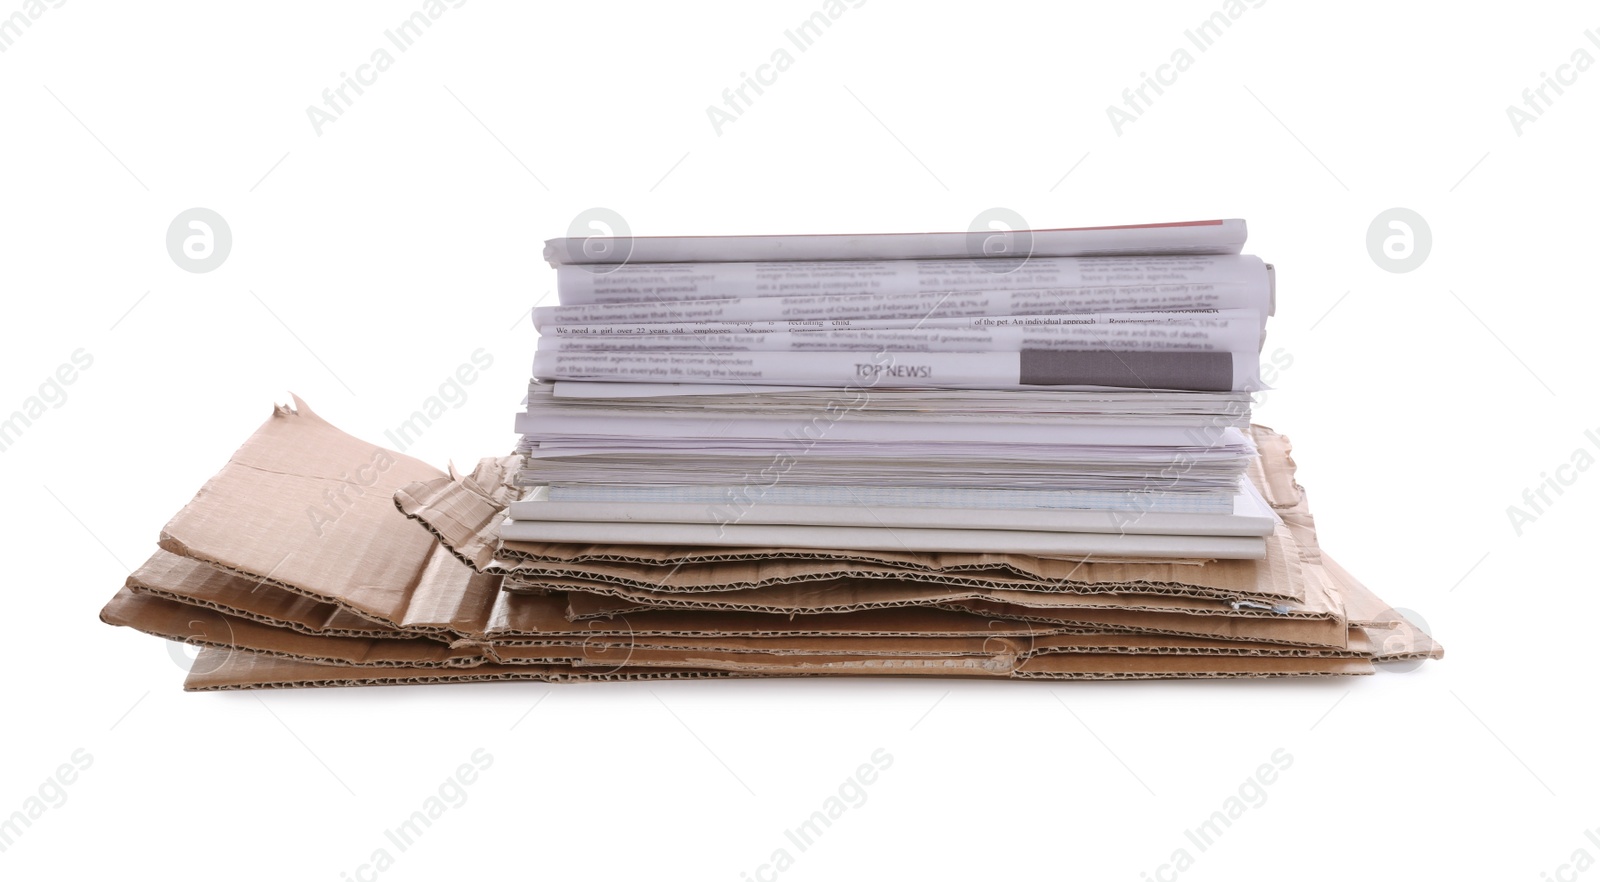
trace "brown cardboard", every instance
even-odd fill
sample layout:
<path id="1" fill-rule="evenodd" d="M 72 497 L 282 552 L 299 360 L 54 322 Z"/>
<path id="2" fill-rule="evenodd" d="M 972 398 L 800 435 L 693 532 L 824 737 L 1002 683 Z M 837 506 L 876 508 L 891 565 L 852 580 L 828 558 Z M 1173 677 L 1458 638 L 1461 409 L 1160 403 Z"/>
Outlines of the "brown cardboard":
<path id="1" fill-rule="evenodd" d="M 424 532 L 414 529 L 394 510 L 393 495 L 400 486 L 446 475 L 412 458 L 360 441 L 329 425 L 296 397 L 294 408 L 280 407 L 161 532 L 161 549 L 283 588 L 400 629 L 446 630 L 459 614 L 452 605 L 475 611 L 476 593 L 495 590 L 496 583 L 443 565 L 451 556 Z"/>
<path id="2" fill-rule="evenodd" d="M 569 591 L 569 601 L 583 594 L 614 598 L 621 602 L 595 609 L 593 614 L 606 615 L 644 608 L 746 611 L 788 615 L 923 606 L 947 606 L 969 601 L 988 601 L 1032 609 L 1118 610 L 1188 613 L 1207 616 L 1329 619 L 1343 626 L 1343 617 L 1334 600 L 1324 593 L 1315 593 L 1302 606 L 1278 609 L 1260 609 L 1219 600 L 1136 593 L 1104 594 L 1075 594 L 1019 591 L 1003 589 L 952 588 L 901 581 L 838 580 L 827 582 L 687 594 L 585 584 L 583 591 Z M 554 580 L 547 584 L 564 590 L 572 588 Z"/>
<path id="3" fill-rule="evenodd" d="M 520 456 L 482 459 L 471 475 L 457 476 L 438 475 L 400 486 L 393 492 L 393 504 L 409 517 L 415 517 L 415 512 L 428 512 L 429 518 L 420 522 L 460 559 L 480 572 L 490 572 L 497 545 L 495 526 L 502 518 L 506 506 L 520 495 L 512 480 L 519 466 Z"/>
<path id="4" fill-rule="evenodd" d="M 342 637 L 424 638 L 442 644 L 484 642 L 574 646 L 597 638 L 686 637 L 968 637 L 1025 636 L 1046 631 L 1038 626 L 937 609 L 920 609 L 899 613 L 870 612 L 809 616 L 802 620 L 755 614 L 709 615 L 669 611 L 646 613 L 607 623 L 570 621 L 566 615 L 567 601 L 563 595 L 527 595 L 493 591 L 474 594 L 489 610 L 476 610 L 451 623 L 451 631 L 432 622 L 423 630 L 404 630 L 375 624 L 371 630 L 327 629 L 318 632 L 295 620 L 279 618 L 280 610 L 300 611 L 306 599 L 299 594 L 159 550 L 127 580 L 128 590 L 305 634 Z M 471 573 L 467 566 L 451 563 L 458 571 Z M 331 605 L 321 604 L 319 610 L 334 609 Z"/>
<path id="5" fill-rule="evenodd" d="M 1044 679 L 1313 676 L 1370 672 L 1370 659 L 1437 658 L 1443 650 L 1320 551 L 1303 490 L 1294 483 L 1287 439 L 1256 426 L 1263 455 L 1253 477 L 1285 522 L 1266 561 L 1174 564 L 1060 561 L 1012 556 L 601 546 L 504 547 L 492 541 L 492 528 L 513 491 L 503 480 L 515 458 L 484 459 L 471 475 L 450 475 L 340 433 L 297 400 L 295 408 L 280 407 L 163 531 L 160 550 L 130 578 L 101 614 L 106 621 L 204 647 L 185 688 L 211 689 L 524 679 L 550 682 L 698 677 L 827 675 L 1009 677 Z"/>
<path id="6" fill-rule="evenodd" d="M 1181 613 L 1104 609 L 1051 610 L 984 601 L 963 601 L 949 604 L 949 608 L 982 614 L 1037 623 L 1043 626 L 1067 624 L 1083 627 L 1178 636 L 1248 641 L 1289 646 L 1344 648 L 1348 645 L 1348 629 L 1340 620 L 1328 619 L 1254 616 L 1248 617 L 1211 616 Z"/>
<path id="7" fill-rule="evenodd" d="M 703 652 L 670 653 L 641 651 L 635 655 L 640 664 L 661 669 L 676 667 L 785 676 L 818 674 L 837 675 L 1076 679 L 1150 678 L 1158 677 L 1291 676 L 1370 673 L 1373 669 L 1370 659 L 1353 657 L 1244 655 L 1188 655 L 1131 653 L 1043 655 L 1020 661 L 1016 656 L 916 657 L 884 657 L 794 656 L 755 658 L 731 658 Z M 629 668 L 600 665 L 607 670 L 625 671 Z"/>
<path id="8" fill-rule="evenodd" d="M 789 616 L 760 613 L 665 610 L 638 610 L 611 617 L 568 617 L 571 604 L 601 599 L 586 595 L 526 595 L 506 593 L 505 617 L 496 619 L 486 636 L 497 644 L 575 636 L 592 637 L 790 637 L 807 638 L 901 637 L 930 638 L 981 636 L 1011 637 L 1068 630 L 1064 628 L 1048 629 L 1034 624 L 944 609 L 914 608 Z"/>
<path id="9" fill-rule="evenodd" d="M 1369 660 L 1354 658 L 1322 658 L 1200 657 L 1120 655 L 1103 656 L 1059 654 L 1035 657 L 1013 674 L 1020 679 L 1156 679 L 1231 678 L 1267 678 L 1371 674 L 1374 668 Z"/>
<path id="10" fill-rule="evenodd" d="M 278 657 L 327 664 L 363 666 L 472 667 L 486 660 L 482 648 L 457 648 L 423 637 L 375 638 L 309 634 L 193 606 L 149 594 L 139 594 L 125 586 L 102 611 L 101 619 L 109 624 L 128 626 L 157 637 L 220 650 L 251 650 Z"/>
<path id="11" fill-rule="evenodd" d="M 1352 620 L 1363 622 L 1372 640 L 1374 657 L 1379 661 L 1407 661 L 1444 658 L 1444 648 L 1416 622 L 1402 612 L 1392 609 L 1330 557 L 1323 553 L 1322 559 L 1328 573 L 1340 587 Z"/>
<path id="12" fill-rule="evenodd" d="M 1277 568 L 1269 561 L 1224 559 L 1204 566 L 1117 562 L 1078 562 L 1012 555 L 929 554 L 918 564 L 893 565 L 860 559 L 790 559 L 776 556 L 762 559 L 649 565 L 638 562 L 588 561 L 523 561 L 507 569 L 513 587 L 538 589 L 555 580 L 568 591 L 588 584 L 668 592 L 709 592 L 839 580 L 886 580 L 965 588 L 1003 587 L 1016 590 L 1108 593 L 1131 591 L 1178 596 L 1257 600 L 1270 603 L 1297 602 L 1304 598 L 1296 561 L 1284 561 Z M 1269 542 L 1268 555 L 1284 555 L 1291 546 L 1283 541 Z"/>
<path id="13" fill-rule="evenodd" d="M 847 636 L 830 638 L 782 636 L 738 639 L 719 634 L 688 638 L 624 636 L 586 640 L 580 647 L 472 645 L 452 648 L 423 637 L 374 639 L 309 634 L 229 616 L 124 588 L 101 615 L 108 623 L 131 626 L 154 635 L 219 650 L 247 650 L 281 659 L 360 667 L 454 668 L 479 666 L 487 661 L 507 664 L 570 665 L 591 673 L 598 667 L 622 671 L 640 667 L 799 673 L 865 668 L 881 673 L 895 673 L 909 665 L 918 676 L 942 669 L 936 660 L 952 658 L 970 674 L 1001 675 L 1014 669 L 1018 660 L 1053 652 L 1265 655 L 1286 653 L 1273 647 L 1116 635 L 929 638 Z M 208 664 L 221 663 L 214 654 Z"/>
<path id="14" fill-rule="evenodd" d="M 609 627 L 570 623 L 558 613 L 559 598 L 497 595 L 492 600 L 501 612 L 532 604 L 543 628 L 527 615 L 500 614 L 501 622 L 521 621 L 519 628 L 494 623 L 484 632 L 456 633 L 450 646 L 437 642 L 438 633 L 390 631 L 384 639 L 315 634 L 215 612 L 215 607 L 188 606 L 168 598 L 186 594 L 178 585 L 201 583 L 227 609 L 241 606 L 239 599 L 290 593 L 158 551 L 101 614 L 105 621 L 200 646 L 251 650 L 287 658 L 358 665 L 471 666 L 488 659 L 511 663 L 570 661 L 600 663 L 635 650 L 694 650 L 724 653 L 902 656 L 1073 651 L 1092 646 L 1103 652 L 1128 651 L 1181 652 L 1186 650 L 1229 652 L 1243 645 L 1129 636 L 1082 635 L 1068 646 L 1065 625 L 1052 628 L 925 610 L 884 622 L 858 621 L 869 612 L 811 617 L 833 619 L 827 628 L 792 620 L 746 614 L 743 619 L 760 625 L 743 634 L 732 631 L 724 613 L 679 620 L 665 633 L 647 620 L 636 623 L 625 617 Z M 903 633 L 906 626 L 931 617 L 945 616 L 940 632 Z M 901 634 L 871 633 L 872 627 L 899 626 Z M 1289 652 L 1283 648 L 1257 644 L 1258 652 Z"/>
<path id="15" fill-rule="evenodd" d="M 1265 426 L 1251 425 L 1251 434 L 1260 454 L 1249 468 L 1248 475 L 1264 498 L 1292 532 L 1299 544 L 1303 562 L 1310 564 L 1320 564 L 1320 548 L 1316 538 L 1315 526 L 1304 489 L 1295 479 L 1295 465 L 1292 455 L 1292 447 L 1288 438 Z"/>
<path id="16" fill-rule="evenodd" d="M 1020 654 L 1025 658 L 1058 654 L 1138 654 L 1366 658 L 1372 656 L 1372 646 L 1364 631 L 1354 629 L 1346 648 L 1280 646 L 1247 641 L 1178 637 L 1155 634 L 1069 634 L 1036 637 L 1029 648 Z"/>
<path id="17" fill-rule="evenodd" d="M 729 672 L 713 671 L 640 669 L 623 673 L 583 673 L 569 667 L 532 665 L 507 666 L 487 664 L 463 670 L 404 667 L 375 667 L 359 668 L 317 664 L 247 652 L 203 649 L 183 684 L 186 691 L 215 691 L 309 687 L 395 685 L 523 680 L 527 681 L 556 682 L 685 679 L 720 679 L 739 675 Z"/>
<path id="18" fill-rule="evenodd" d="M 131 625 L 156 635 L 214 648 L 256 650 L 276 658 L 367 667 L 476 667 L 485 660 L 478 652 L 486 649 L 492 661 L 525 665 L 571 665 L 575 676 L 605 673 L 629 674 L 640 668 L 709 670 L 787 675 L 833 673 L 926 676 L 1006 676 L 1035 655 L 1062 652 L 1095 654 L 1308 655 L 1306 651 L 1236 643 L 1162 638 L 1095 635 L 1056 637 L 1029 634 L 1026 638 L 973 637 L 952 639 L 778 637 L 766 640 L 729 640 L 724 634 L 711 638 L 639 638 L 631 631 L 623 638 L 586 641 L 581 648 L 476 646 L 451 649 L 425 638 L 369 640 L 313 635 L 240 620 L 124 589 L 102 615 L 108 622 Z M 163 580 L 180 580 L 207 566 L 191 561 L 172 561 L 157 553 L 164 568 L 142 568 L 139 583 L 159 586 Z M 1129 671 L 1093 669 L 1073 671 L 1073 676 L 1133 676 Z M 388 682 L 379 678 L 322 674 L 336 683 Z M 234 581 L 242 591 L 249 580 L 217 572 L 217 579 Z M 395 682 L 418 682 L 420 675 L 412 674 Z M 215 654 L 207 656 L 207 665 L 222 664 Z M 253 594 L 277 589 L 257 588 Z"/>
<path id="19" fill-rule="evenodd" d="M 697 637 L 654 637 L 634 636 L 595 638 L 585 642 L 578 653 L 567 656 L 577 665 L 642 665 L 650 653 L 675 654 L 699 652 L 730 660 L 799 656 L 852 656 L 878 658 L 917 656 L 931 657 L 980 656 L 998 653 L 1021 653 L 1029 644 L 1031 638 L 949 637 L 755 637 L 731 637 L 724 635 L 709 635 Z M 504 662 L 534 657 L 540 652 L 548 651 L 548 647 L 498 644 L 488 648 L 494 659 Z"/>
<path id="20" fill-rule="evenodd" d="M 190 559 L 157 549 L 152 557 L 129 577 L 126 585 L 135 591 L 305 633 L 353 637 L 395 637 L 398 629 L 394 626 L 363 618 L 335 604 L 317 601 L 264 582 L 228 573 Z"/>
<path id="21" fill-rule="evenodd" d="M 483 665 L 465 670 L 394 667 L 359 668 L 316 664 L 246 652 L 206 649 L 201 652 L 183 687 L 190 691 L 220 691 L 240 689 L 418 684 L 520 680 L 564 682 L 694 679 L 765 676 L 917 676 L 1062 680 L 1297 677 L 1371 673 L 1371 663 L 1362 659 L 1291 658 L 1214 658 L 1120 655 L 1057 655 L 1034 658 L 1010 674 L 993 671 L 979 663 L 953 659 L 887 662 L 840 662 L 834 659 L 809 660 L 761 669 L 644 668 L 582 670 L 558 665 Z"/>
<path id="22" fill-rule="evenodd" d="M 915 676 L 1010 678 L 1016 664 L 1015 655 L 905 656 L 831 655 L 737 656 L 701 651 L 673 652 L 640 650 L 633 653 L 639 665 L 662 669 L 720 670 L 732 672 L 788 676 L 800 675 Z M 614 666 L 603 661 L 590 665 L 593 669 L 623 671 L 630 670 L 629 666 Z"/>

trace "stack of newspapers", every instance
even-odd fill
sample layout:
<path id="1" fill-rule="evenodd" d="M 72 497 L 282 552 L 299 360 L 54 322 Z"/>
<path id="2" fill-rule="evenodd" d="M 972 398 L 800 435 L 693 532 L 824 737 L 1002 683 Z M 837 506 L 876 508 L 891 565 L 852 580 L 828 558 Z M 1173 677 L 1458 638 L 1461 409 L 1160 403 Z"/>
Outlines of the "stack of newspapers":
<path id="1" fill-rule="evenodd" d="M 447 471 L 344 433 L 299 402 L 278 408 L 163 529 L 156 549 L 100 611 L 103 621 L 201 648 L 185 676 L 190 690 L 534 680 L 553 682 L 795 676 L 927 676 L 1042 680 L 1326 676 L 1412 666 L 1443 653 L 1414 616 L 1390 607 L 1322 550 L 1287 438 L 1248 419 L 1259 349 L 1275 291 L 1271 267 L 1240 254 L 1246 233 L 1241 220 L 1009 233 L 550 241 L 562 304 L 534 311 L 541 332 L 519 450 Z"/>
<path id="2" fill-rule="evenodd" d="M 1278 519 L 1244 475 L 1256 452 L 1247 434 L 1265 324 L 1273 307 L 1274 271 L 1259 258 L 1241 254 L 1243 223 L 1231 222 L 1005 234 L 996 248 L 963 234 L 710 238 L 551 245 L 560 305 L 533 310 L 540 335 L 526 411 L 517 419 L 525 458 L 516 481 L 532 490 L 510 510 L 500 538 L 517 541 L 747 546 L 1164 558 L 1261 558 Z M 614 263 L 580 262 L 592 251 Z"/>

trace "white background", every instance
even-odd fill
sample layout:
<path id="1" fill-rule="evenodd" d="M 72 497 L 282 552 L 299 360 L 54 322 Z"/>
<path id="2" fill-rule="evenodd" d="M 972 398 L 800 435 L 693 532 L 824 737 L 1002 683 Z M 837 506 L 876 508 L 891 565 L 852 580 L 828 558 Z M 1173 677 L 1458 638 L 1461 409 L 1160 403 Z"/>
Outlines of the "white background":
<path id="1" fill-rule="evenodd" d="M 1594 391 L 1597 70 L 1586 71 L 1518 134 L 1505 111 L 1581 46 L 1600 58 L 1600 16 L 1580 2 L 1477 11 L 1442 5 L 1266 3 L 1246 10 L 1205 53 L 1183 37 L 1220 3 L 989 5 L 871 1 L 845 11 L 805 53 L 783 37 L 821 3 L 463 5 L 449 9 L 319 136 L 306 114 L 421 3 L 99 4 L 74 1 L 41 13 L 0 54 L 0 249 L 5 309 L 0 414 L 10 413 L 79 348 L 94 362 L 0 458 L 5 484 L 5 719 L 0 816 L 18 809 L 80 747 L 94 763 L 0 858 L 5 878 L 47 878 L 158 861 L 167 873 L 238 878 L 374 878 L 359 867 L 387 845 L 395 863 L 377 878 L 633 876 L 752 880 L 780 846 L 795 858 L 785 880 L 894 876 L 1242 879 L 1308 874 L 1558 879 L 1600 821 L 1593 750 L 1594 543 L 1600 470 L 1584 472 L 1518 534 L 1506 510 L 1581 449 L 1600 458 L 1600 403 Z M 1244 216 L 1253 252 L 1279 266 L 1279 306 L 1267 347 L 1293 357 L 1257 417 L 1291 436 L 1326 548 L 1393 605 L 1418 611 L 1450 651 L 1445 662 L 1351 681 L 1086 684 L 891 681 L 472 686 L 189 695 L 165 643 L 98 623 L 96 614 L 179 508 L 292 389 L 346 431 L 379 442 L 481 346 L 495 363 L 409 452 L 441 465 L 507 451 L 535 340 L 525 312 L 552 288 L 540 245 L 593 205 L 620 211 L 636 235 L 964 229 L 980 210 L 1003 205 L 1039 227 Z M 235 241 L 225 264 L 205 275 L 180 270 L 164 249 L 167 224 L 194 205 L 226 217 Z M 1395 205 L 1419 211 L 1432 230 L 1433 252 L 1415 272 L 1387 273 L 1367 252 L 1368 223 Z M 494 758 L 467 796 L 403 853 L 383 838 L 480 747 Z M 784 839 L 880 747 L 894 763 L 809 850 Z M 1203 853 L 1184 838 L 1281 747 L 1294 764 Z M 719 135 L 705 109 L 785 45 L 795 63 Z M 1195 62 L 1119 135 L 1105 111 L 1181 46 Z M 1194 865 L 1160 869 L 1183 846 Z"/>

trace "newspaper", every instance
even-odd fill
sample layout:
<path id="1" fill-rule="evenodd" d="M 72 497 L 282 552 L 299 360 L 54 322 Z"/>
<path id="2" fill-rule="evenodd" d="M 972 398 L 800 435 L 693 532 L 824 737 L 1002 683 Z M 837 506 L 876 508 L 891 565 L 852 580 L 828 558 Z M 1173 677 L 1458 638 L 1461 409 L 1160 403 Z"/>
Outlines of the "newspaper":
<path id="1" fill-rule="evenodd" d="M 909 260 L 877 261 L 625 264 L 601 274 L 586 266 L 564 266 L 557 272 L 557 294 L 561 305 L 582 305 L 722 299 L 774 296 L 853 295 L 877 293 L 931 293 L 994 290 L 1061 290 L 1165 284 L 1268 284 L 1266 266 L 1259 257 L 1240 255 L 1148 256 L 1087 258 L 1036 258 L 1003 264 L 1004 272 L 997 271 L 995 262 L 972 260 Z"/>
<path id="2" fill-rule="evenodd" d="M 774 330 L 765 328 L 744 333 L 733 330 L 693 331 L 684 326 L 668 325 L 682 333 L 593 333 L 542 337 L 537 350 L 552 352 L 647 351 L 805 351 L 868 350 L 942 352 L 1022 350 L 1026 348 L 1143 351 L 1187 351 L 1258 352 L 1262 338 L 1257 317 L 1242 309 L 1230 317 L 1143 318 L 1131 313 L 1127 318 L 1042 316 L 1037 323 L 1009 323 L 990 326 L 970 324 L 984 319 L 958 319 L 965 327 L 942 321 L 938 327 Z M 622 330 L 640 326 L 606 326 Z M 734 330 L 740 325 L 721 325 Z"/>
<path id="3" fill-rule="evenodd" d="M 1273 306 L 1270 286 L 1264 283 L 1203 283 L 1078 288 L 955 292 L 906 292 L 753 297 L 749 298 L 534 307 L 533 322 L 542 333 L 561 334 L 560 326 L 579 326 L 697 322 L 733 322 L 877 320 L 909 319 L 913 322 L 966 317 L 1005 317 L 1203 310 L 1249 310 L 1259 316 L 1262 327 Z"/>
<path id="4" fill-rule="evenodd" d="M 881 260 L 969 258 L 986 256 L 997 236 L 993 231 L 919 233 L 662 237 L 616 236 L 573 236 L 545 241 L 544 256 L 551 266 L 704 261 L 851 260 Z M 1248 236 L 1245 220 L 1227 219 L 1155 224 L 1007 231 L 998 236 L 1012 246 L 1007 253 L 1041 257 L 1157 253 L 1237 254 Z"/>
<path id="5" fill-rule="evenodd" d="M 1027 348 L 1016 351 L 960 352 L 816 352 L 685 352 L 681 351 L 605 352 L 540 351 L 535 353 L 533 374 L 538 379 L 677 383 L 694 382 L 841 387 L 849 386 L 996 389 L 1042 386 L 1080 389 L 1105 387 L 1211 391 L 1254 391 L 1261 388 L 1258 358 L 1229 352 L 1068 350 Z"/>

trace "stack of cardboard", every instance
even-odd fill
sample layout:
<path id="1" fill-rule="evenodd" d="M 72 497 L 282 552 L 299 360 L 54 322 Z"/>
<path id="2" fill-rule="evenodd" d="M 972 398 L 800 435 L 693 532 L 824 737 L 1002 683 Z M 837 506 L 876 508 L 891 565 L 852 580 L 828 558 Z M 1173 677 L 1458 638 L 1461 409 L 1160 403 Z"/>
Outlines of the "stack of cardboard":
<path id="1" fill-rule="evenodd" d="M 1245 430 L 1255 450 L 1245 477 L 1273 522 L 1258 551 L 1238 557 L 1031 554 L 978 548 L 954 552 L 859 542 L 764 545 L 735 541 L 693 545 L 655 541 L 646 529 L 633 541 L 561 542 L 502 538 L 507 513 L 529 497 L 522 455 L 485 458 L 469 473 L 446 472 L 342 433 L 298 401 L 276 411 L 162 531 L 158 549 L 101 612 L 104 621 L 202 647 L 184 685 L 194 690 L 525 679 L 548 681 L 819 675 L 871 675 L 1049 679 L 1265 677 L 1368 674 L 1376 661 L 1439 658 L 1442 648 L 1322 553 L 1286 438 L 1258 425 Z"/>
<path id="2" fill-rule="evenodd" d="M 1370 673 L 1374 661 L 1439 657 L 1441 648 L 1320 551 L 1304 493 L 1295 482 L 1287 439 L 1262 427 L 1252 430 L 1262 456 L 1250 476 L 1284 521 L 1267 559 L 1195 565 L 1099 563 L 1071 566 L 1018 556 L 706 549 L 629 546 L 528 545 L 497 541 L 493 529 L 518 491 L 507 482 L 515 457 L 486 459 L 471 474 L 449 474 L 342 433 L 299 402 L 280 407 L 162 531 L 157 552 L 133 574 L 102 612 L 103 621 L 202 647 L 184 685 L 192 690 L 504 680 L 571 681 L 778 675 L 905 675 L 1061 679 L 1326 675 Z"/>

